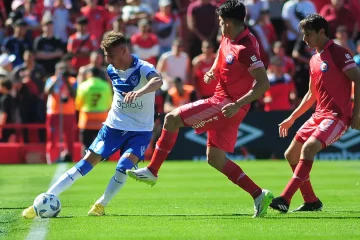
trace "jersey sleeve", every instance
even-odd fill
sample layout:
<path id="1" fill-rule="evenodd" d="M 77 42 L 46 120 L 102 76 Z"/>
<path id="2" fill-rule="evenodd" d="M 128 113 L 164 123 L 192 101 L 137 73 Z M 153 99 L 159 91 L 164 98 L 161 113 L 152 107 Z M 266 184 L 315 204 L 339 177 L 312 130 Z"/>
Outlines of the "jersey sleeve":
<path id="1" fill-rule="evenodd" d="M 334 61 L 339 70 L 343 71 L 343 72 L 351 68 L 356 67 L 357 67 L 355 62 L 353 58 L 349 52 L 345 49 L 341 47 L 334 47 L 331 52 L 333 61 Z"/>
<path id="2" fill-rule="evenodd" d="M 264 67 L 264 65 L 259 55 L 255 49 L 253 48 L 244 48 L 239 51 L 238 60 L 241 64 L 245 65 L 245 67 L 249 70 L 247 71 L 252 71 L 252 70 L 260 67 Z"/>
<path id="3" fill-rule="evenodd" d="M 149 78 L 150 75 L 154 73 L 158 73 L 153 65 L 149 63 L 147 63 L 143 65 L 140 70 L 141 71 L 141 75 L 146 77 L 147 80 L 151 80 Z"/>

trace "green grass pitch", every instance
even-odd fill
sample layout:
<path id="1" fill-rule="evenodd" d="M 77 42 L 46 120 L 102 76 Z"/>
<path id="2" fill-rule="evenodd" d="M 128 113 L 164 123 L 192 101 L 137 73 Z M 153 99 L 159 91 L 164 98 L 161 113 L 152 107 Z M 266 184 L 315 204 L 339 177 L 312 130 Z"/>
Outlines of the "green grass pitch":
<path id="1" fill-rule="evenodd" d="M 37 226 L 46 226 L 46 240 L 103 239 L 220 239 L 254 239 L 285 240 L 360 239 L 360 161 L 339 161 L 335 162 L 319 161 L 314 164 L 311 176 L 315 191 L 324 204 L 323 212 L 281 214 L 272 210 L 262 219 L 252 219 L 253 209 L 253 202 L 250 196 L 204 162 L 166 162 L 160 172 L 158 183 L 153 187 L 129 179 L 124 187 L 105 210 L 107 215 L 103 217 L 88 217 L 87 213 L 94 201 L 101 196 L 110 178 L 115 170 L 116 163 L 105 162 L 100 164 L 84 178 L 79 180 L 67 191 L 60 195 L 62 210 L 59 217 L 48 220 L 26 220 L 21 217 L 22 209 L 30 205 L 38 194 L 46 191 L 58 165 L 0 165 L 0 239 L 26 239 L 31 229 L 36 230 Z M 246 173 L 262 187 L 272 190 L 275 196 L 279 195 L 292 174 L 290 168 L 285 161 L 244 161 L 238 162 Z M 292 200 L 291 210 L 303 202 L 298 192 Z"/>

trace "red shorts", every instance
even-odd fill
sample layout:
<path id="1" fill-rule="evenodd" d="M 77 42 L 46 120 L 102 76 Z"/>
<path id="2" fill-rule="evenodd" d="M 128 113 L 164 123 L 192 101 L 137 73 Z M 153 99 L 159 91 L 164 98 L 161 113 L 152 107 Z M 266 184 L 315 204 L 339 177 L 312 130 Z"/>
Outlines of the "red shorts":
<path id="1" fill-rule="evenodd" d="M 180 107 L 180 116 L 185 126 L 190 126 L 194 128 L 196 135 L 207 131 L 207 146 L 216 147 L 227 152 L 233 152 L 237 140 L 238 130 L 240 124 L 246 115 L 249 109 L 249 105 L 242 107 L 236 115 L 231 118 L 227 118 L 222 114 L 221 110 L 226 104 L 233 102 L 229 99 L 220 99 L 216 97 L 212 97 L 187 104 Z"/>
<path id="2" fill-rule="evenodd" d="M 324 119 L 316 120 L 312 117 L 305 122 L 303 126 L 299 129 L 295 137 L 295 140 L 301 143 L 305 143 L 311 136 L 315 138 L 321 142 L 324 148 L 330 145 L 334 142 L 338 140 L 345 132 L 349 128 L 339 119 Z"/>

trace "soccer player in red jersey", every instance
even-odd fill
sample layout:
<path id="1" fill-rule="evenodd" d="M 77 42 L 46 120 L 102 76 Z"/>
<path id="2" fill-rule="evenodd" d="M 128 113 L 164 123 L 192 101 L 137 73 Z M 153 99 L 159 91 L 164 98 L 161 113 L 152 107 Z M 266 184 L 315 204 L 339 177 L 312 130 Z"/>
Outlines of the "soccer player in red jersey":
<path id="1" fill-rule="evenodd" d="M 204 76 L 204 82 L 218 81 L 215 91 L 214 96 L 181 106 L 166 115 L 163 129 L 150 163 L 148 167 L 135 170 L 127 171 L 129 176 L 143 182 L 153 185 L 157 182 L 157 174 L 162 164 L 174 146 L 179 128 L 185 126 L 192 126 L 197 134 L 207 132 L 207 158 L 210 165 L 225 175 L 235 184 L 242 188 L 252 196 L 255 203 L 254 207 L 255 213 L 253 217 L 260 217 L 264 216 L 273 197 L 271 192 L 261 188 L 250 179 L 237 164 L 226 157 L 226 152 L 233 152 L 237 137 L 238 128 L 248 111 L 251 102 L 261 97 L 269 87 L 269 83 L 264 65 L 260 59 L 257 40 L 244 25 L 244 20 L 246 13 L 244 4 L 237 0 L 228 0 L 218 8 L 219 22 L 223 36 L 217 56 L 211 69 Z"/>
<path id="2" fill-rule="evenodd" d="M 289 117 L 279 124 L 279 133 L 280 137 L 286 137 L 288 134 L 288 129 L 293 125 L 294 121 L 304 113 L 317 101 L 315 113 L 312 116 L 298 131 L 292 142 L 285 153 L 285 157 L 289 163 L 294 173 L 291 179 L 279 197 L 273 199 L 270 207 L 284 213 L 288 211 L 291 200 L 296 191 L 300 188 L 305 203 L 294 211 L 312 211 L 321 210 L 323 206 L 321 202 L 316 196 L 312 188 L 309 175 L 312 167 L 315 155 L 324 148 L 328 146 L 340 138 L 343 134 L 350 126 L 354 129 L 360 130 L 360 72 L 351 56 L 347 50 L 331 41 L 328 36 L 328 23 L 321 15 L 315 14 L 311 14 L 300 22 L 299 27 L 304 35 L 303 39 L 309 47 L 315 48 L 317 52 L 310 60 L 310 79 L 309 90 L 300 104 Z M 355 94 L 354 107 L 352 110 L 351 99 L 351 94 L 352 80 L 355 84 Z"/>

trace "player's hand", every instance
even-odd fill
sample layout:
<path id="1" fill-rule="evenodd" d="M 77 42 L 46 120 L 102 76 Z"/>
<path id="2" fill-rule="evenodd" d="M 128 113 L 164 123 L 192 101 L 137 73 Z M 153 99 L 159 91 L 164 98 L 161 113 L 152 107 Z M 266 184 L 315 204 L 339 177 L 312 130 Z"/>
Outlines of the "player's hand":
<path id="1" fill-rule="evenodd" d="M 135 101 L 135 100 L 143 95 L 141 92 L 137 91 L 132 91 L 127 93 L 123 93 L 121 94 L 125 97 L 123 101 L 126 103 L 131 103 Z"/>
<path id="2" fill-rule="evenodd" d="M 295 120 L 294 118 L 290 117 L 286 119 L 281 123 L 279 125 L 279 136 L 282 137 L 286 137 L 288 134 L 288 130 L 293 124 Z"/>
<path id="3" fill-rule="evenodd" d="M 239 111 L 240 107 L 238 104 L 234 103 L 230 103 L 226 105 L 221 109 L 224 116 L 228 118 L 231 118 L 232 117 Z"/>
<path id="4" fill-rule="evenodd" d="M 351 124 L 351 126 L 353 129 L 360 130 L 360 113 L 354 113 L 352 117 Z"/>
<path id="5" fill-rule="evenodd" d="M 208 84 L 213 80 L 217 79 L 216 78 L 213 72 L 211 71 L 207 72 L 206 72 L 204 76 L 204 82 Z"/>

